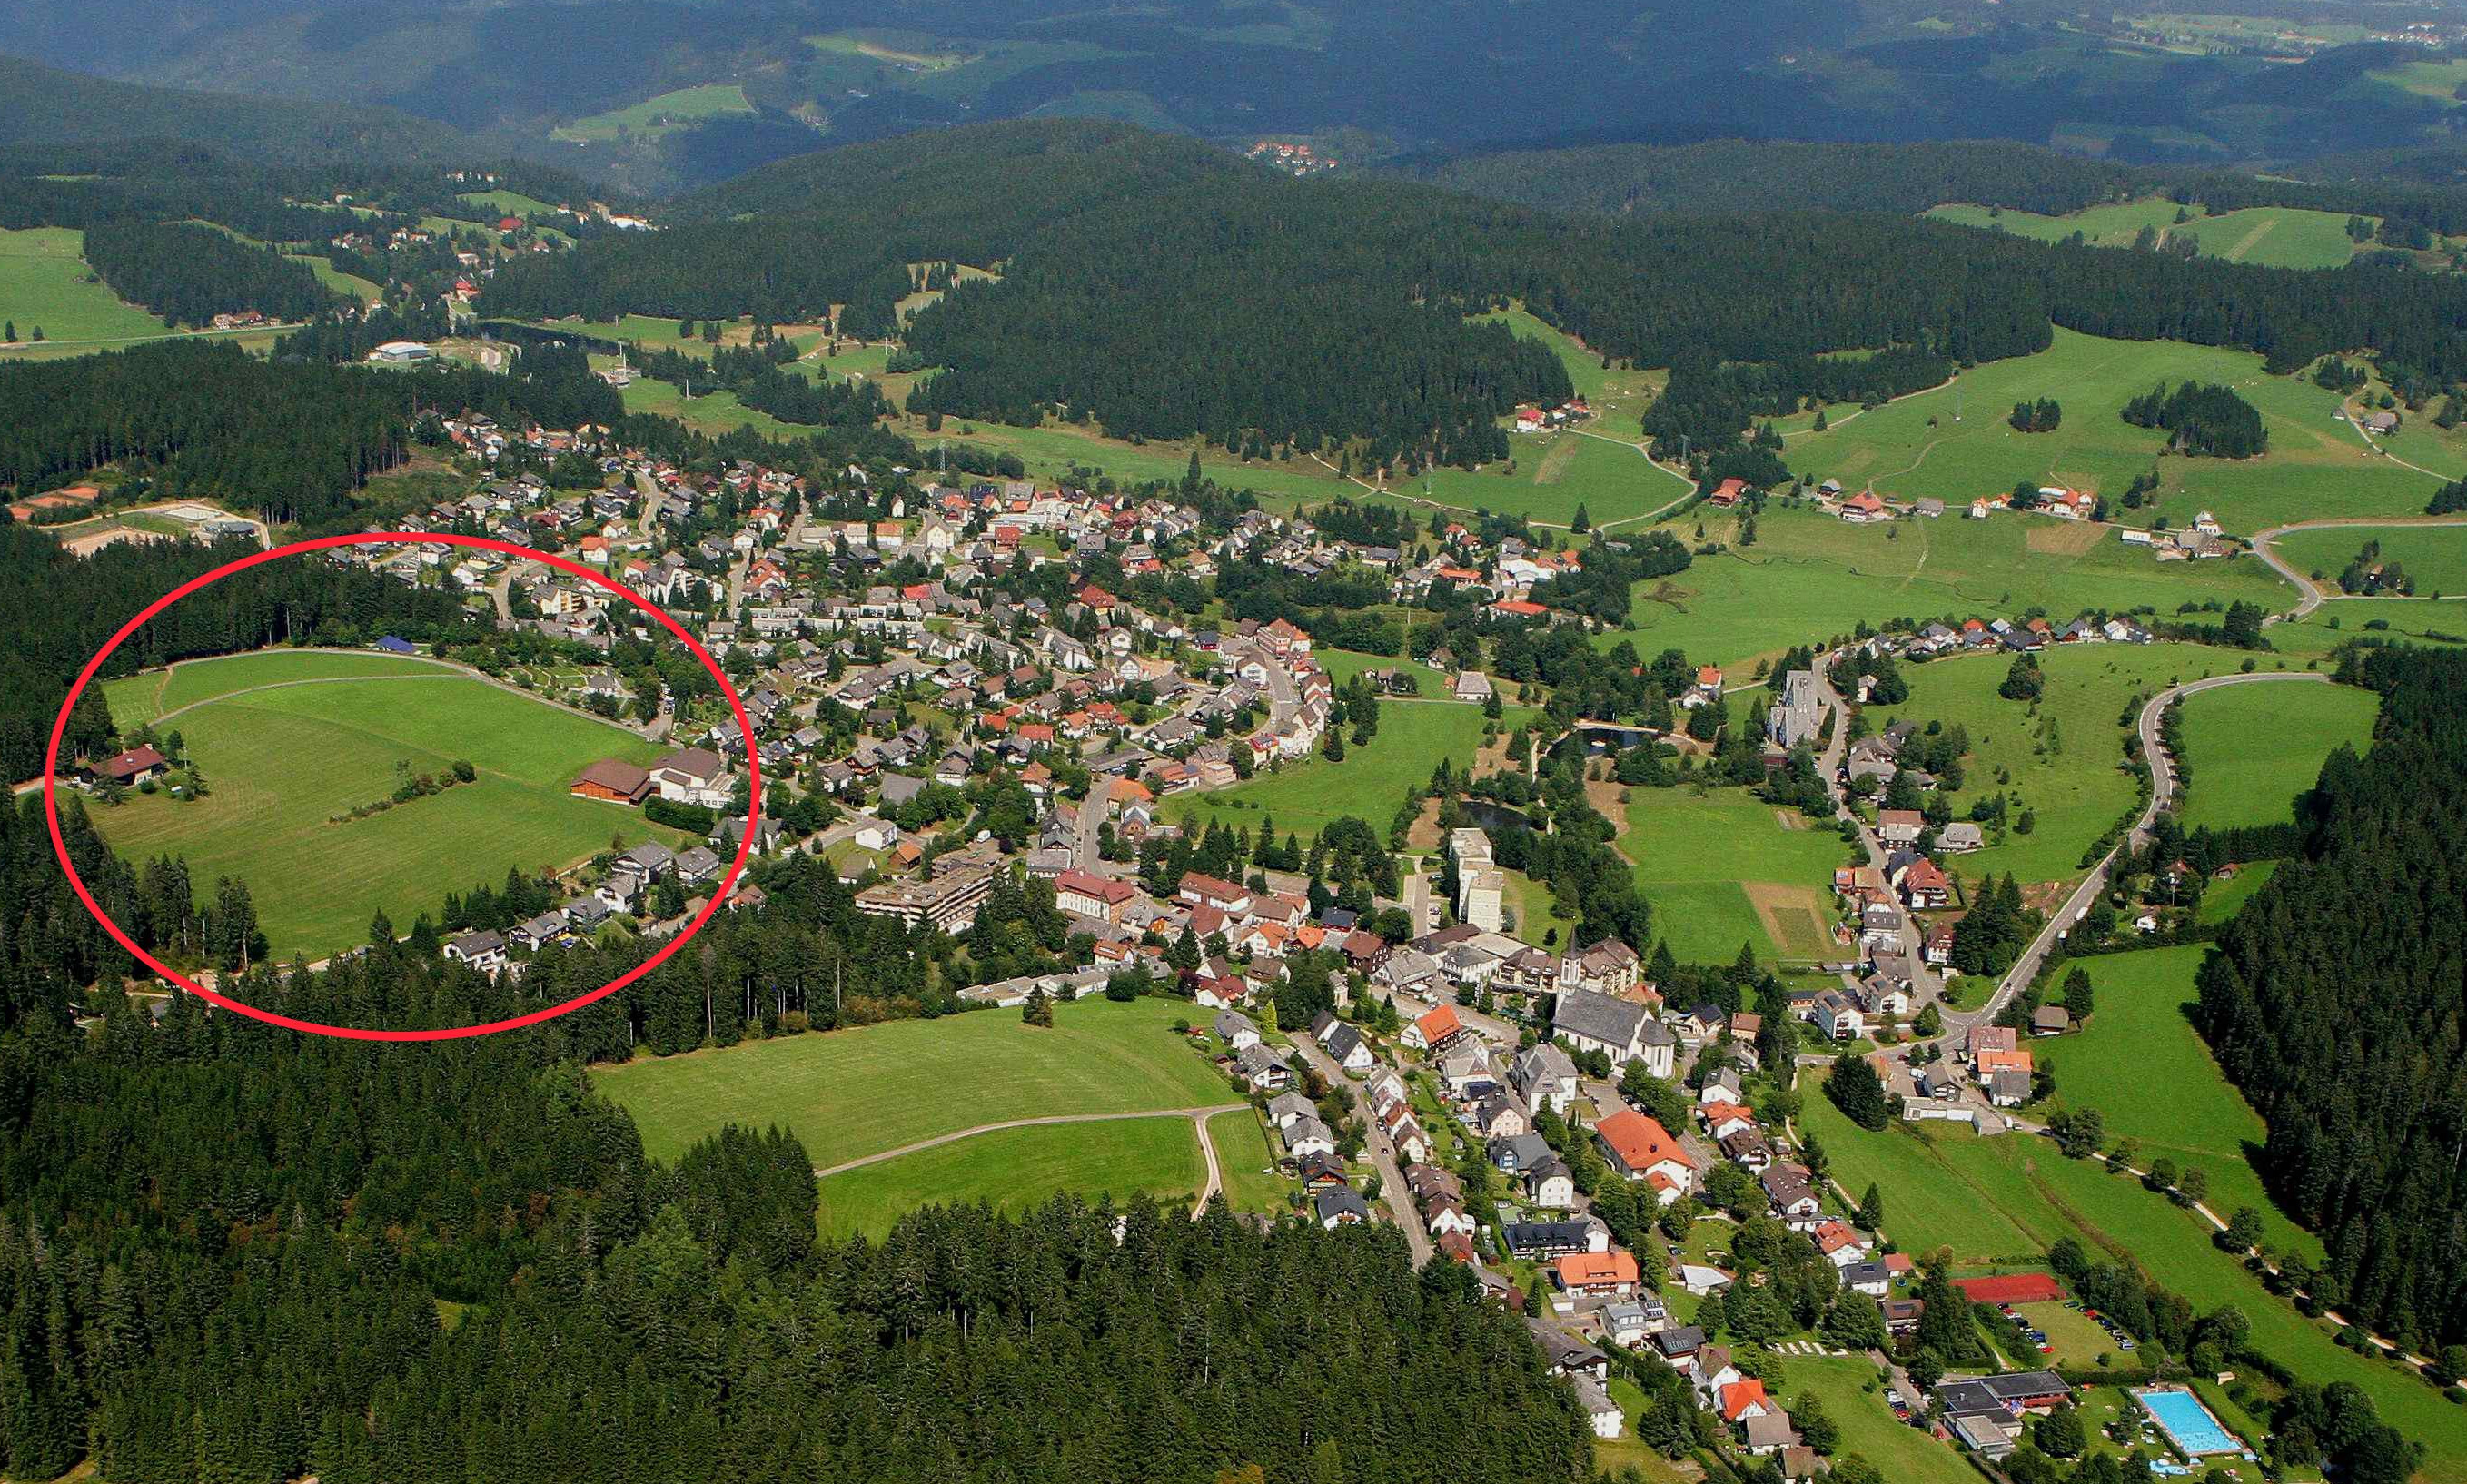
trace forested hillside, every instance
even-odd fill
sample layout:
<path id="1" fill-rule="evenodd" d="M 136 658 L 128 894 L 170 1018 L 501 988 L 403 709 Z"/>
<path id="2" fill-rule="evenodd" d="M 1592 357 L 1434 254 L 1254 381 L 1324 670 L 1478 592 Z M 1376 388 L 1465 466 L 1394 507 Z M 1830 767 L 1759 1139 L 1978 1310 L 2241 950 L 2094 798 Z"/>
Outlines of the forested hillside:
<path id="1" fill-rule="evenodd" d="M 195 223 L 151 224 L 123 221 L 98 225 L 84 234 L 85 259 L 122 300 L 145 306 L 175 326 L 201 327 L 218 313 L 253 310 L 277 321 L 300 321 L 337 305 L 340 296 L 323 286 L 306 263 L 293 260 L 269 248 L 250 246 L 213 227 Z"/>
<path id="2" fill-rule="evenodd" d="M 2467 186 L 2460 183 L 2467 157 L 2453 149 L 2433 148 L 2324 158 L 2298 175 L 2194 167 L 2127 166 L 2005 141 L 1932 141 L 1890 144 L 1725 140 L 1676 146 L 1627 144 L 1490 152 L 1402 162 L 1398 169 L 1446 188 L 1546 209 L 1623 214 L 1716 214 L 1759 209 L 1915 214 L 1944 203 L 1960 202 L 2058 215 L 2105 202 L 2155 194 L 2222 212 L 2274 206 L 2396 218 L 2444 234 L 2467 233 Z"/>
<path id="3" fill-rule="evenodd" d="M 587 373 L 577 353 L 545 350 L 525 356 L 511 375 L 445 363 L 402 371 L 256 358 L 228 344 L 171 342 L 93 356 L 0 365 L 0 484 L 21 484 L 118 461 L 153 476 L 167 492 L 226 500 L 281 521 L 318 521 L 351 509 L 351 496 L 371 475 L 399 462 L 410 445 L 414 409 L 468 409 L 559 428 L 620 420 L 617 393 Z"/>
<path id="4" fill-rule="evenodd" d="M 2229 927 L 2200 975 L 2198 1023 L 2227 1071 L 2266 1120 L 2270 1132 L 2258 1163 L 2273 1194 L 2291 1214 L 2321 1233 L 2328 1254 L 2318 1273 L 2297 1272 L 2319 1300 L 2421 1351 L 2467 1341 L 2467 866 L 2458 844 L 2467 835 L 2467 658 L 2452 652 L 2369 650 L 2346 660 L 2343 674 L 2383 692 L 2385 709 L 2369 754 L 2335 753 L 2306 803 L 2307 845 Z"/>
<path id="5" fill-rule="evenodd" d="M 58 1011 L 70 987 L 125 962 L 68 896 L 32 798 L 0 813 L 0 915 L 24 927 L 0 941 L 0 1465 L 13 1477 L 54 1477 L 87 1458 L 114 1484 L 269 1484 L 312 1473 L 334 1484 L 498 1479 L 966 1481 L 1078 1476 L 1207 1482 L 1255 1463 L 1272 1479 L 1573 1478 L 1588 1437 L 1571 1392 L 1543 1374 L 1521 1319 L 1485 1300 L 1454 1264 L 1415 1276 L 1398 1233 L 1288 1223 L 1262 1236 L 1217 1209 L 1197 1222 L 1143 1204 L 1120 1213 L 1063 1201 L 1013 1222 L 964 1209 L 920 1212 L 879 1245 L 817 1246 L 812 1160 L 791 1137 L 729 1130 L 667 1166 L 647 1162 L 630 1119 L 592 1091 L 575 1062 L 632 1012 L 615 1001 L 524 1032 L 425 1047 L 349 1042 L 279 1030 L 182 998 L 158 1028 L 114 992 L 97 1035 L 71 1030 Z M 381 927 L 377 951 L 281 989 L 262 970 L 236 991 L 291 1013 L 365 1023 L 441 1023 L 498 1014 L 513 991 L 436 958 L 433 933 L 397 947 Z M 803 857 L 765 910 L 780 920 L 712 939 L 725 979 L 773 986 L 854 911 L 827 866 Z M 127 922 L 143 917 L 132 874 L 112 861 L 73 806 L 67 830 L 81 869 Z M 863 961 L 911 969 L 898 925 L 865 918 L 878 938 Z M 534 997 L 599 968 L 556 957 Z M 700 1039 L 704 991 L 692 991 L 688 1044 Z"/>
<path id="6" fill-rule="evenodd" d="M 451 126 L 381 108 L 304 99 L 271 100 L 131 84 L 46 67 L 15 56 L 0 56 L 0 94 L 11 104 L 0 113 L 0 145 L 90 144 L 108 141 L 179 141 L 241 147 L 261 160 L 306 161 L 441 159 L 469 147 L 469 142 Z"/>
<path id="7" fill-rule="evenodd" d="M 1889 395 L 1939 381 L 1952 365 L 2045 349 L 2052 324 L 2096 335 L 2250 348 L 2284 372 L 2330 352 L 2368 347 L 2404 372 L 2448 380 L 2467 371 L 2467 281 L 2364 268 L 2300 273 L 2026 240 L 1889 214 L 1565 215 L 1475 199 L 1395 179 L 1290 180 L 1115 124 L 995 124 L 785 165 L 691 205 L 689 225 L 509 267 L 483 302 L 488 312 L 514 315 L 645 313 L 795 323 L 864 295 L 869 318 L 906 290 L 910 261 L 1001 259 L 1002 281 L 953 293 L 912 324 L 916 361 L 947 370 L 918 389 L 917 409 L 1001 420 L 1046 409 L 1156 437 L 1191 432 L 1261 448 L 1369 440 L 1374 452 L 1460 461 L 1490 456 L 1473 426 L 1479 407 L 1556 391 L 1543 367 L 1442 321 L 1515 299 L 1605 357 L 1675 371 L 1646 426 L 1665 451 L 1726 449 L 1758 417 L 1791 410 L 1811 394 Z M 922 185 L 964 176 L 969 158 L 984 161 L 985 214 L 952 226 L 957 207 L 888 218 L 855 178 L 875 169 Z M 1063 172 L 1062 201 L 1112 195 L 1115 204 L 1059 214 L 1032 186 L 1046 159 Z M 1819 363 L 1822 352 L 1890 348 L 1903 353 L 1867 364 Z"/>

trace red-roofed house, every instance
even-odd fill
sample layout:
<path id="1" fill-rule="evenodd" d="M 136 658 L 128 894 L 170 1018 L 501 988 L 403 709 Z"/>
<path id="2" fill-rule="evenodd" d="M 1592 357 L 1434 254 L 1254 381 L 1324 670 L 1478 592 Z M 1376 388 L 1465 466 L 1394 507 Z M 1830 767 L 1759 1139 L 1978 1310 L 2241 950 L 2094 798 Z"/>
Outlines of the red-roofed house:
<path id="1" fill-rule="evenodd" d="M 1464 1034 L 1465 1028 L 1452 1004 L 1443 1004 L 1417 1019 L 1405 1028 L 1399 1038 L 1409 1047 L 1430 1050 L 1439 1049 Z"/>
<path id="2" fill-rule="evenodd" d="M 1620 1248 L 1598 1252 L 1587 1251 L 1561 1255 L 1554 1268 L 1558 1285 L 1564 1292 L 1597 1296 L 1624 1296 L 1635 1292 L 1639 1279 L 1639 1268 L 1633 1254 Z"/>
<path id="3" fill-rule="evenodd" d="M 1725 1422 L 1735 1425 L 1754 1417 L 1768 1415 L 1775 1410 L 1760 1379 L 1747 1379 L 1722 1386 L 1719 1401 L 1720 1409 Z"/>
<path id="4" fill-rule="evenodd" d="M 1073 869 L 1062 872 L 1055 880 L 1056 907 L 1063 911 L 1119 924 L 1137 890 L 1129 883 L 1103 877 L 1082 870 Z"/>
<path id="5" fill-rule="evenodd" d="M 1628 1108 L 1601 1119 L 1595 1130 L 1613 1167 L 1629 1180 L 1643 1180 L 1654 1185 L 1664 1204 L 1674 1202 L 1690 1188 L 1696 1165 L 1681 1145 L 1656 1119 Z"/>

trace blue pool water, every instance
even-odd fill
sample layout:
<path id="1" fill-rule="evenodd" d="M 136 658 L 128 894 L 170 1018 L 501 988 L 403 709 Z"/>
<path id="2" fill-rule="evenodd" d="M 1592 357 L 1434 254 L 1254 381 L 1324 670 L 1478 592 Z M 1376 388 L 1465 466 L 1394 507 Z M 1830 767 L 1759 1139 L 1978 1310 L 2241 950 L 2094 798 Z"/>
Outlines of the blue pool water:
<path id="1" fill-rule="evenodd" d="M 2204 1404 L 2191 1391 L 2177 1389 L 2152 1389 L 2135 1392 L 2179 1450 L 2190 1456 L 2242 1451 L 2241 1442 L 2209 1412 Z"/>

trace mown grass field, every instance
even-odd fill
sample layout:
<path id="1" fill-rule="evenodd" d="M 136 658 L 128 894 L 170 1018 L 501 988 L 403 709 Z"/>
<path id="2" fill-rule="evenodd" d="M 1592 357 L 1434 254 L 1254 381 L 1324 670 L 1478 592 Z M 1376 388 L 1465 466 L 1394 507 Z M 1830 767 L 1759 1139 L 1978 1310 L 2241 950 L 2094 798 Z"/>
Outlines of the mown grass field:
<path id="1" fill-rule="evenodd" d="M 2196 913 L 2196 921 L 2204 926 L 2229 922 L 2256 894 L 2275 873 L 2279 863 L 2275 860 L 2244 864 L 2235 876 L 2224 881 L 2215 881 L 2207 887 Z"/>
<path id="2" fill-rule="evenodd" d="M 0 318 L 15 323 L 18 342 L 29 341 L 38 326 L 50 342 L 78 342 L 137 338 L 170 333 L 169 325 L 143 309 L 122 302 L 101 281 L 88 281 L 92 273 L 82 258 L 82 233 L 72 229 L 42 227 L 0 231 Z"/>
<path id="3" fill-rule="evenodd" d="M 631 105 L 574 121 L 555 129 L 552 137 L 577 143 L 605 142 L 625 135 L 638 139 L 656 138 L 681 126 L 717 117 L 751 113 L 755 110 L 738 83 L 711 83 L 669 91 Z"/>
<path id="4" fill-rule="evenodd" d="M 2292 818 L 2294 798 L 2316 783 L 2323 761 L 2343 744 L 2361 753 L 2368 748 L 2380 704 L 2375 693 L 2343 686 L 2229 686 L 2190 696 L 2179 703 L 2184 745 L 2192 773 L 2180 817 L 2187 828 L 2204 825 L 2218 828 L 2282 822 Z"/>
<path id="5" fill-rule="evenodd" d="M 1278 832 L 1296 831 L 1306 839 L 1340 817 L 1358 817 L 1383 835 L 1409 792 L 1427 781 L 1441 755 L 1448 757 L 1460 772 L 1474 758 L 1485 722 L 1481 706 L 1431 700 L 1380 706 L 1378 731 L 1365 747 L 1348 747 L 1342 762 L 1331 762 L 1316 753 L 1227 790 L 1179 795 L 1166 803 L 1166 813 L 1203 828 L 1212 819 L 1238 827 L 1254 827 L 1264 815 L 1273 815 Z M 1504 732 L 1533 713 L 1530 708 L 1508 707 L 1499 724 Z"/>
<path id="6" fill-rule="evenodd" d="M 1138 1118 L 1101 1122 L 999 1130 L 826 1178 L 818 1183 L 818 1225 L 826 1237 L 883 1236 L 903 1215 L 929 1204 L 987 1203 L 999 1211 L 1018 1214 L 1068 1190 L 1093 1199 L 1109 1194 L 1119 1206 L 1142 1192 L 1176 1207 L 1187 1206 L 1204 1183 L 1205 1168 L 1188 1118 Z"/>
<path id="7" fill-rule="evenodd" d="M 1860 1355 L 1845 1358 L 1791 1356 L 1783 1360 L 1784 1383 L 1777 1396 L 1785 1406 L 1793 1405 L 1803 1392 L 1817 1396 L 1826 1416 L 1838 1424 L 1841 1435 L 1835 1457 L 1861 1456 L 1876 1466 L 1886 1479 L 1907 1484 L 1975 1484 L 1977 1475 L 1951 1446 L 1936 1441 L 1929 1432 L 1898 1423 L 1887 1405 L 1880 1386 L 1876 1365 Z"/>
<path id="8" fill-rule="evenodd" d="M 174 665 L 103 683 L 104 693 L 116 722 L 125 728 L 152 721 L 166 713 L 238 690 L 288 682 L 378 676 L 397 676 L 426 672 L 458 676 L 451 667 L 425 660 L 372 652 L 302 648 L 274 650 L 182 662 Z"/>
<path id="9" fill-rule="evenodd" d="M 1215 1113 L 1207 1120 L 1208 1133 L 1217 1154 L 1224 1195 L 1234 1210 L 1277 1213 L 1287 1208 L 1290 1194 L 1298 1188 L 1296 1182 L 1274 1171 L 1269 1139 L 1260 1114 L 1253 1109 Z"/>
<path id="10" fill-rule="evenodd" d="M 2135 804 L 2135 779 L 2121 767 L 2132 730 L 2124 709 L 2136 694 L 2152 694 L 2179 681 L 2236 672 L 2247 656 L 2241 652 L 2190 644 L 2058 646 L 2040 655 L 2046 689 L 2038 707 L 1999 695 L 2011 661 L 2002 654 L 1961 656 L 1903 667 L 1912 694 L 1901 707 L 1868 708 L 1870 729 L 1881 731 L 1894 719 L 1964 726 L 1972 741 L 1962 790 L 1952 797 L 1955 818 L 1966 817 L 1973 802 L 2003 788 L 2019 798 L 2008 806 L 2008 825 L 2017 826 L 2024 807 L 2036 816 L 2030 834 L 2012 829 L 2004 843 L 1958 859 L 1957 871 L 1966 882 L 2011 871 L 2024 883 L 2070 880 L 2078 874 L 2081 852 Z"/>
<path id="11" fill-rule="evenodd" d="M 2416 596 L 2467 596 L 2467 526 L 2429 527 L 2339 528 L 2292 532 L 2272 543 L 2283 561 L 2301 573 L 2319 573 L 2334 594 L 2339 575 L 2369 542 L 2380 545 L 2379 562 L 2400 565 L 2412 580 Z"/>
<path id="12" fill-rule="evenodd" d="M 1966 502 L 1942 518 L 1849 525 L 1809 506 L 1770 506 L 1756 520 L 1756 544 L 1737 547 L 1738 519 L 1706 510 L 1681 516 L 1669 528 L 1693 546 L 1699 529 L 1730 550 L 1698 558 L 1685 572 L 1639 584 L 1632 596 L 1631 631 L 1608 630 L 1599 641 L 1632 641 L 1646 655 L 1676 646 L 1697 661 L 1731 668 L 1803 642 L 1850 634 L 1861 619 L 1876 625 L 1892 618 L 2016 617 L 2034 606 L 2067 620 L 2087 610 L 2120 612 L 2147 608 L 2170 617 L 2185 603 L 2251 601 L 2275 610 L 2294 606 L 2295 590 L 2252 557 L 2161 564 L 2104 529 L 2007 512 L 1981 522 L 1958 517 Z"/>
<path id="13" fill-rule="evenodd" d="M 1888 1234 L 1906 1251 L 1951 1245 L 1962 1266 L 2037 1262 L 2056 1238 L 2071 1234 L 2103 1260 L 2130 1262 L 2203 1313 L 2230 1302 L 2247 1314 L 2253 1346 L 2312 1384 L 2352 1382 L 2370 1395 L 2381 1417 L 2430 1450 L 2419 1478 L 2433 1484 L 2467 1481 L 2467 1428 L 2459 1427 L 2459 1410 L 2412 1375 L 2336 1346 L 2329 1333 L 2265 1290 L 2238 1260 L 2212 1246 L 2199 1218 L 2094 1163 L 2065 1159 L 2047 1140 L 2016 1134 L 1987 1139 L 1944 1125 L 1904 1126 L 1871 1134 L 1851 1124 L 1811 1085 L 1804 1118 L 1830 1155 L 1834 1178 L 1855 1191 L 1875 1180 L 1885 1201 Z"/>
<path id="14" fill-rule="evenodd" d="M 2178 204 L 2160 197 L 2100 206 L 2058 216 L 1956 204 L 1936 207 L 1924 214 L 1941 220 L 2052 242 L 2081 232 L 2094 245 L 2131 246 L 2145 226 L 2167 237 L 2191 236 L 2203 255 L 2259 265 L 2294 268 L 2324 268 L 2344 265 L 2356 247 L 2345 232 L 2345 214 L 2292 208 L 2255 207 L 2205 216 L 2196 206 L 2189 221 L 2177 223 Z"/>
<path id="15" fill-rule="evenodd" d="M 1831 828 L 1755 799 L 1744 789 L 1714 789 L 1701 794 L 1686 786 L 1671 789 L 1633 788 L 1618 848 L 1634 862 L 1638 889 L 1654 908 L 1654 932 L 1682 961 L 1729 963 L 1745 942 L 1761 961 L 1821 959 L 1831 956 L 1831 872 L 1850 860 L 1849 850 Z"/>
<path id="16" fill-rule="evenodd" d="M 986 1123 L 1043 1115 L 1211 1106 L 1238 1101 L 1227 1081 L 1170 1029 L 1174 1020 L 1194 1014 L 1187 1004 L 1150 998 L 1123 1004 L 1095 1000 L 1058 1006 L 1051 1031 L 1026 1025 L 1016 1011 L 991 1010 L 779 1039 L 594 1069 L 599 1087 L 632 1113 L 653 1157 L 669 1159 L 730 1122 L 757 1129 L 776 1125 L 797 1135 L 819 1168 Z"/>
<path id="17" fill-rule="evenodd" d="M 399 674 L 377 679 L 357 654 L 330 662 L 361 677 L 238 692 L 236 672 L 196 682 L 223 692 L 163 722 L 180 731 L 210 784 L 208 798 L 191 801 L 133 794 L 119 808 L 96 807 L 97 827 L 118 851 L 132 860 L 167 853 L 184 856 L 202 893 L 224 874 L 248 880 L 263 931 L 278 955 L 315 957 L 363 941 L 371 917 L 381 909 L 399 928 L 440 909 L 445 894 L 501 881 L 509 868 L 563 867 L 622 840 L 680 840 L 631 811 L 571 797 L 565 789 L 579 767 L 602 755 L 647 761 L 661 750 L 624 731 L 419 662 L 397 662 Z M 360 820 L 331 824 L 328 817 L 390 796 L 402 762 L 414 773 L 441 774 L 459 757 L 478 767 L 478 780 Z M 318 668 L 324 657 L 285 656 L 265 663 Z M 114 684 L 142 697 L 149 676 Z"/>
<path id="18" fill-rule="evenodd" d="M 2266 375 L 2255 354 L 2167 342 L 2116 342 L 2059 329 L 2048 351 L 1980 365 L 1948 385 L 1873 410 L 1829 409 L 1827 432 L 1812 433 L 1812 414 L 1785 420 L 1786 461 L 1795 472 L 1903 497 L 1941 497 L 1953 510 L 2026 480 L 2119 496 L 2134 478 L 2155 467 L 2161 477 L 2157 506 L 2116 516 L 2145 524 L 2161 514 L 2181 528 L 2206 507 L 2231 532 L 2244 532 L 2304 518 L 2417 514 L 2440 482 L 2373 454 L 2337 415 L 2341 397 L 2303 378 Z M 2160 458 L 2164 435 L 2122 422 L 2123 403 L 2158 385 L 2188 380 L 2229 384 L 2261 412 L 2271 439 L 2268 453 L 2250 460 Z M 2019 434 L 2005 420 L 2014 403 L 2053 396 L 2064 410 L 2061 426 L 2051 434 Z"/>
<path id="19" fill-rule="evenodd" d="M 2320 1242 L 2280 1215 L 2266 1196 L 2246 1151 L 2265 1138 L 2266 1126 L 2221 1072 L 2189 1020 L 2196 974 L 2209 949 L 2192 944 L 2078 959 L 2094 985 L 2096 1011 L 2081 1030 L 2031 1044 L 2040 1060 L 2055 1069 L 2059 1105 L 2099 1110 L 2110 1135 L 2139 1140 L 2144 1161 L 2163 1157 L 2205 1171 L 2211 1190 L 2205 1202 L 2225 1217 L 2247 1205 L 2264 1214 L 2270 1246 L 2297 1248 L 2318 1259 Z"/>

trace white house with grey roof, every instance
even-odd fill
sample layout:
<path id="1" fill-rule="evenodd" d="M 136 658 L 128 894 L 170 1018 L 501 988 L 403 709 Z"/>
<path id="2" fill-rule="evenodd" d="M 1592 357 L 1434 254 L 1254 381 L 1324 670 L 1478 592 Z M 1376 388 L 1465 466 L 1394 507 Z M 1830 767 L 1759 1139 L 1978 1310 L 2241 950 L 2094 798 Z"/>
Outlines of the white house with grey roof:
<path id="1" fill-rule="evenodd" d="M 1587 990 L 1569 990 L 1558 995 L 1552 1021 L 1552 1036 L 1577 1052 L 1598 1051 L 1609 1057 L 1615 1068 L 1631 1062 L 1643 1062 L 1648 1071 L 1657 1076 L 1670 1078 L 1675 1068 L 1676 1037 L 1640 1003 Z"/>

